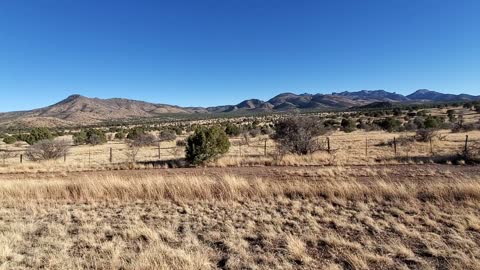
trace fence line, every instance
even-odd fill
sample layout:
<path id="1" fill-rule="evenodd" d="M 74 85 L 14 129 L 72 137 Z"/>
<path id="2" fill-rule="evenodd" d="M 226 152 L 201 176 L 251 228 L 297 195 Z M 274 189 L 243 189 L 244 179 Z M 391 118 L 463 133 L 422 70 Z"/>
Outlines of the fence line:
<path id="1" fill-rule="evenodd" d="M 346 151 L 348 158 L 361 158 L 362 152 L 365 159 L 373 158 L 379 151 L 384 157 L 388 157 L 388 153 L 394 158 L 411 158 L 412 151 L 419 156 L 433 156 L 440 153 L 444 154 L 453 150 L 453 154 L 462 153 L 466 155 L 469 154 L 470 147 L 479 140 L 472 140 L 467 134 L 464 140 L 445 141 L 449 146 L 442 147 L 431 139 L 424 143 L 413 145 L 403 145 L 398 136 L 392 136 L 390 140 L 370 138 L 366 135 L 363 139 L 341 140 L 335 140 L 340 136 L 330 136 L 319 138 L 318 142 L 324 145 L 324 151 L 329 154 L 333 155 L 340 151 Z M 104 149 L 95 149 L 91 146 L 86 153 L 66 154 L 63 157 L 63 162 L 88 163 L 90 167 L 93 163 L 97 164 L 120 163 L 128 161 L 125 154 L 130 150 L 127 148 L 115 148 L 111 147 Z M 266 140 L 258 140 L 243 144 L 241 139 L 232 141 L 239 144 L 232 144 L 230 151 L 227 154 L 227 156 L 251 157 L 266 156 L 277 154 L 279 149 L 276 144 Z M 154 147 L 145 147 L 140 150 L 141 156 L 136 162 L 183 158 L 185 147 L 181 146 L 163 147 L 160 144 Z M 25 163 L 25 150 L 13 149 L 0 149 L 0 165 L 7 166 L 12 164 Z"/>

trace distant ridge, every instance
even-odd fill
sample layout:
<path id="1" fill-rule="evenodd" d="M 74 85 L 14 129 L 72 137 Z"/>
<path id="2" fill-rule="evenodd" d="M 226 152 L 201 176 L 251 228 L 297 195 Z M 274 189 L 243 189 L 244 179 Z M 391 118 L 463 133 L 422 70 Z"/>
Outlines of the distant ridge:
<path id="1" fill-rule="evenodd" d="M 266 101 L 255 99 L 245 100 L 235 105 L 228 105 L 212 107 L 181 107 L 172 105 L 151 103 L 142 101 L 119 98 L 104 99 L 87 97 L 77 94 L 71 95 L 59 102 L 47 107 L 26 111 L 0 113 L 0 125 L 51 126 L 83 125 L 97 123 L 109 120 L 120 120 L 124 119 L 158 117 L 165 114 L 220 113 L 245 112 L 268 112 L 296 110 L 325 110 L 383 106 L 388 107 L 396 103 L 416 103 L 462 101 L 479 100 L 480 96 L 462 94 L 456 95 L 442 93 L 425 89 L 420 89 L 407 96 L 383 90 L 363 90 L 355 92 L 343 92 L 328 94 L 305 94 L 282 93 Z"/>

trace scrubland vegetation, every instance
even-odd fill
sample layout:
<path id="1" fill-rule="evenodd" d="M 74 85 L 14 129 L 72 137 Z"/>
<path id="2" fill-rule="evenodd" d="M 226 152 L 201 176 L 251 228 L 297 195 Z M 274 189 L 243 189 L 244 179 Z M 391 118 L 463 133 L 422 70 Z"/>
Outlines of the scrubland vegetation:
<path id="1" fill-rule="evenodd" d="M 455 107 L 378 110 L 329 114 L 317 113 L 288 116 L 271 116 L 200 120 L 176 123 L 53 130 L 44 128 L 15 132 L 6 130 L 0 153 L 0 269 L 470 269 L 480 269 L 480 170 L 476 165 L 480 156 L 477 105 Z"/>

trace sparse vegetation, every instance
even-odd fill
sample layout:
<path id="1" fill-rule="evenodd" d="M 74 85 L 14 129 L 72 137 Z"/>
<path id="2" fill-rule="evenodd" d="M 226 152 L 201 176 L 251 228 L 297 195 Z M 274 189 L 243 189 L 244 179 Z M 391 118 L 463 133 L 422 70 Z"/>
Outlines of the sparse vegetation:
<path id="1" fill-rule="evenodd" d="M 275 124 L 275 132 L 271 137 L 278 143 L 280 151 L 284 153 L 290 153 L 302 155 L 310 154 L 322 149 L 324 147 L 318 142 L 317 137 L 326 133 L 326 129 L 314 118 L 306 118 L 292 117 L 290 118 L 282 119 Z"/>
<path id="2" fill-rule="evenodd" d="M 28 147 L 25 153 L 26 157 L 33 161 L 52 160 L 58 159 L 64 156 L 68 151 L 70 147 L 65 141 L 53 140 L 41 140 L 32 145 Z"/>

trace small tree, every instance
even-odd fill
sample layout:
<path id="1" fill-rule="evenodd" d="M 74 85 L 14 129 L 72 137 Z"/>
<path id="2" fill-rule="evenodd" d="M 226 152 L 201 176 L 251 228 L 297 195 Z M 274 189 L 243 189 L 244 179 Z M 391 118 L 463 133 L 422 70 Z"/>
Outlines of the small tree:
<path id="1" fill-rule="evenodd" d="M 4 166 L 6 164 L 6 160 L 10 158 L 13 158 L 17 155 L 13 152 L 9 151 L 5 149 L 0 149 L 0 158 L 2 161 L 2 162 Z"/>
<path id="2" fill-rule="evenodd" d="M 219 127 L 215 126 L 210 128 L 204 127 L 200 127 L 196 129 L 193 135 L 189 136 L 187 140 L 186 153 L 186 160 L 192 164 L 196 165 L 200 165 L 217 158 L 222 155 L 228 152 L 230 145 L 228 138 L 224 130 Z"/>
<path id="3" fill-rule="evenodd" d="M 33 161 L 50 160 L 54 160 L 60 158 L 65 155 L 66 155 L 70 147 L 65 141 L 46 140 L 42 140 L 28 147 L 25 153 L 26 157 Z"/>
<path id="4" fill-rule="evenodd" d="M 327 130 L 324 127 L 324 125 L 314 118 L 298 117 L 291 117 L 293 118 L 288 118 L 278 121 L 275 125 L 275 132 L 272 137 L 279 145 L 280 152 L 287 152 L 301 155 L 305 155 L 323 149 L 323 145 L 318 143 L 315 137 L 325 134 Z"/>
<path id="5" fill-rule="evenodd" d="M 126 153 L 125 151 L 125 156 L 126 156 L 128 161 L 134 163 L 136 162 L 137 157 L 140 150 L 140 147 L 132 144 L 130 143 L 128 146 Z"/>

